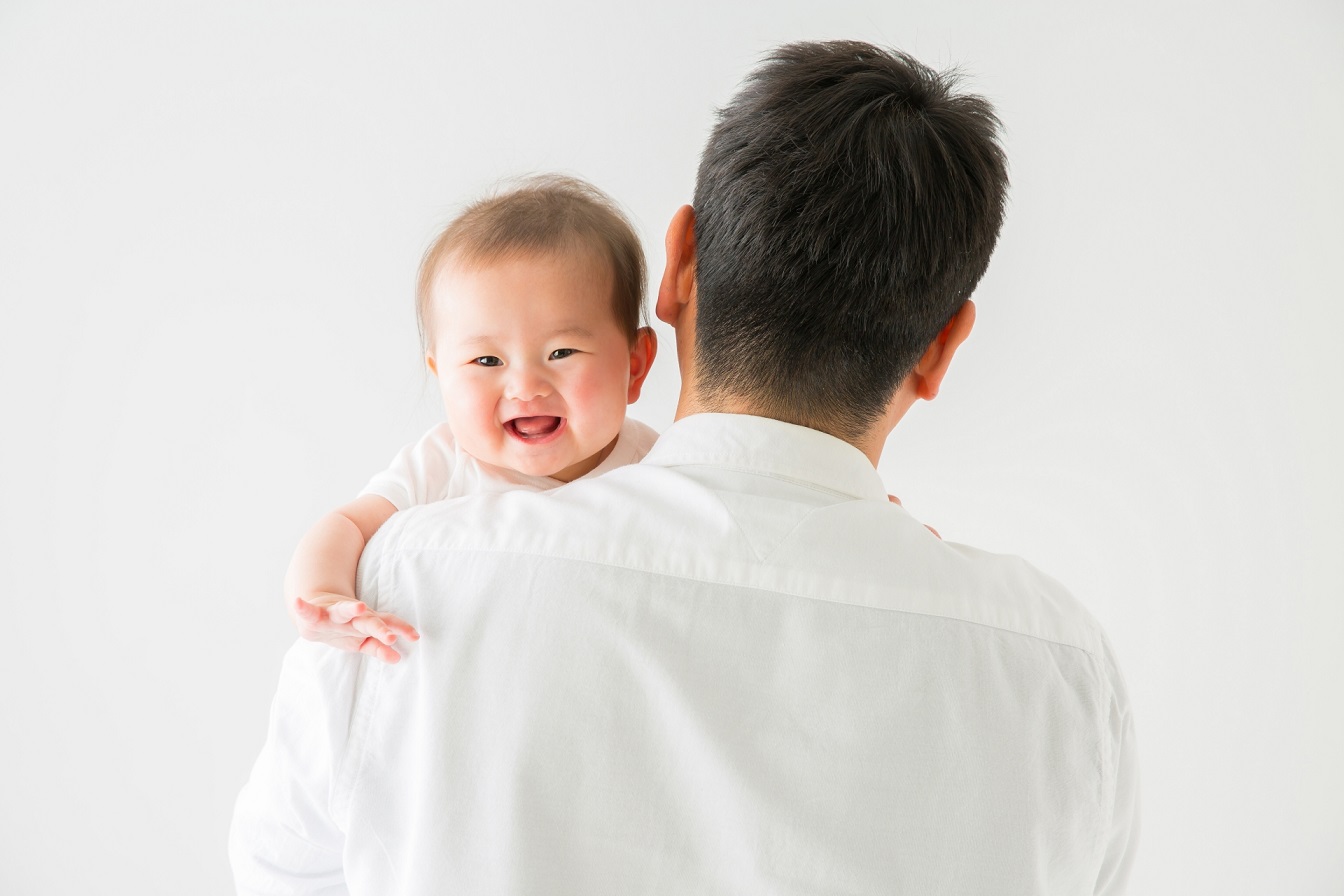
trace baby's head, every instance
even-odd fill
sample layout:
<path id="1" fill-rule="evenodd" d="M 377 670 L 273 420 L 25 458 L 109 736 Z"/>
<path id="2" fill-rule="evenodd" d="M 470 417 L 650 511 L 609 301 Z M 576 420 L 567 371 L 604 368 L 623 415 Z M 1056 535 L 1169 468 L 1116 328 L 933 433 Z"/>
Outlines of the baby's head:
<path id="1" fill-rule="evenodd" d="M 623 423 L 626 406 L 637 398 L 657 348 L 652 331 L 642 325 L 645 266 L 639 242 L 628 221 L 605 194 L 581 180 L 553 175 L 525 179 L 505 191 L 472 204 L 446 227 L 429 247 L 421 264 L 417 288 L 417 313 L 426 362 L 440 384 L 448 423 L 462 448 L 480 461 L 519 472 L 569 481 L 595 469 L 612 449 Z"/>

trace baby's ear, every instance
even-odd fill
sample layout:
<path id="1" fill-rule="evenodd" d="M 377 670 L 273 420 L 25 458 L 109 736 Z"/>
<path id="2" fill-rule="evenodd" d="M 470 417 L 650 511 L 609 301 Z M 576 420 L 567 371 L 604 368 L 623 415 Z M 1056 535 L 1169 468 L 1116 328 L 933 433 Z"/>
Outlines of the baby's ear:
<path id="1" fill-rule="evenodd" d="M 437 376 L 437 368 L 433 353 L 427 353 L 425 359 L 427 367 L 433 376 Z"/>

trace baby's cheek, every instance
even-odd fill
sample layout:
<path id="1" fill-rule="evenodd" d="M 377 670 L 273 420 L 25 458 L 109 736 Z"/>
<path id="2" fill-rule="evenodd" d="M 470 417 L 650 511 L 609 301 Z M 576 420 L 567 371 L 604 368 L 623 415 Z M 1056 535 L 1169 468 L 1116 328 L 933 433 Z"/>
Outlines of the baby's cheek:
<path id="1" fill-rule="evenodd" d="M 575 384 L 575 400 L 584 407 L 589 414 L 599 417 L 608 417 L 613 413 L 622 413 L 625 403 L 625 388 L 623 380 L 623 372 L 620 368 L 610 369 L 605 368 L 592 371 L 579 382 Z"/>
<path id="2" fill-rule="evenodd" d="M 613 431 L 621 428 L 620 420 L 624 418 L 625 404 L 609 384 L 595 379 L 575 384 L 565 400 L 569 404 L 571 423 L 590 438 L 609 438 Z"/>
<path id="3" fill-rule="evenodd" d="M 493 424 L 495 413 L 496 401 L 482 385 L 467 378 L 443 383 L 443 395 L 446 413 L 450 424 L 459 438 L 490 428 Z"/>

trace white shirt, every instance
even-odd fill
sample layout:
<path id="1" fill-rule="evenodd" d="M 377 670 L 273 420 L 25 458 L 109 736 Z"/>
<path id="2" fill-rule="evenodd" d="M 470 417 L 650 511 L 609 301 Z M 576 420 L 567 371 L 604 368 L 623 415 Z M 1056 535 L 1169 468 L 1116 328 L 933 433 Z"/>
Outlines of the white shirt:
<path id="1" fill-rule="evenodd" d="M 464 451 L 455 439 L 448 424 L 442 423 L 429 430 L 420 440 L 405 447 L 396 455 L 388 469 L 373 477 L 361 494 L 379 494 L 401 511 L 413 506 L 475 494 L 518 489 L 543 492 L 564 483 L 551 477 L 534 476 L 485 463 Z M 636 420 L 626 418 L 611 451 L 603 461 L 585 476 L 596 476 L 623 465 L 636 463 L 646 455 L 659 436 L 656 431 Z"/>
<path id="2" fill-rule="evenodd" d="M 230 849 L 240 893 L 421 894 L 1076 894 L 1121 892 L 1133 852 L 1137 823 L 1135 745 L 1128 699 L 1109 646 L 1096 622 L 1060 585 L 1020 560 L 941 541 L 888 499 L 878 473 L 856 448 L 821 433 L 772 420 L 734 415 L 696 415 L 674 423 L 642 463 L 544 493 L 509 492 L 429 505 L 393 517 L 369 545 L 360 570 L 361 599 L 414 621 L 424 637 L 394 666 L 302 641 L 287 655 L 265 747 L 237 804 Z"/>

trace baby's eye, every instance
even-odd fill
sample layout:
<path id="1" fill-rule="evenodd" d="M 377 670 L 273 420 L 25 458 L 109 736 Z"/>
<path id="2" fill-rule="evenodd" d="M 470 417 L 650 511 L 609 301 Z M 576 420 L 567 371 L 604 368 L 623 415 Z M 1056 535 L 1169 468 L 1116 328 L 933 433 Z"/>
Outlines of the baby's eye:
<path id="1" fill-rule="evenodd" d="M 483 356 L 473 359 L 472 363 L 479 366 L 488 367 L 495 367 L 503 365 L 501 359 L 495 356 Z"/>
<path id="2" fill-rule="evenodd" d="M 577 349 L 565 348 L 554 350 L 549 356 L 549 360 L 559 360 L 570 356 L 576 353 Z"/>

